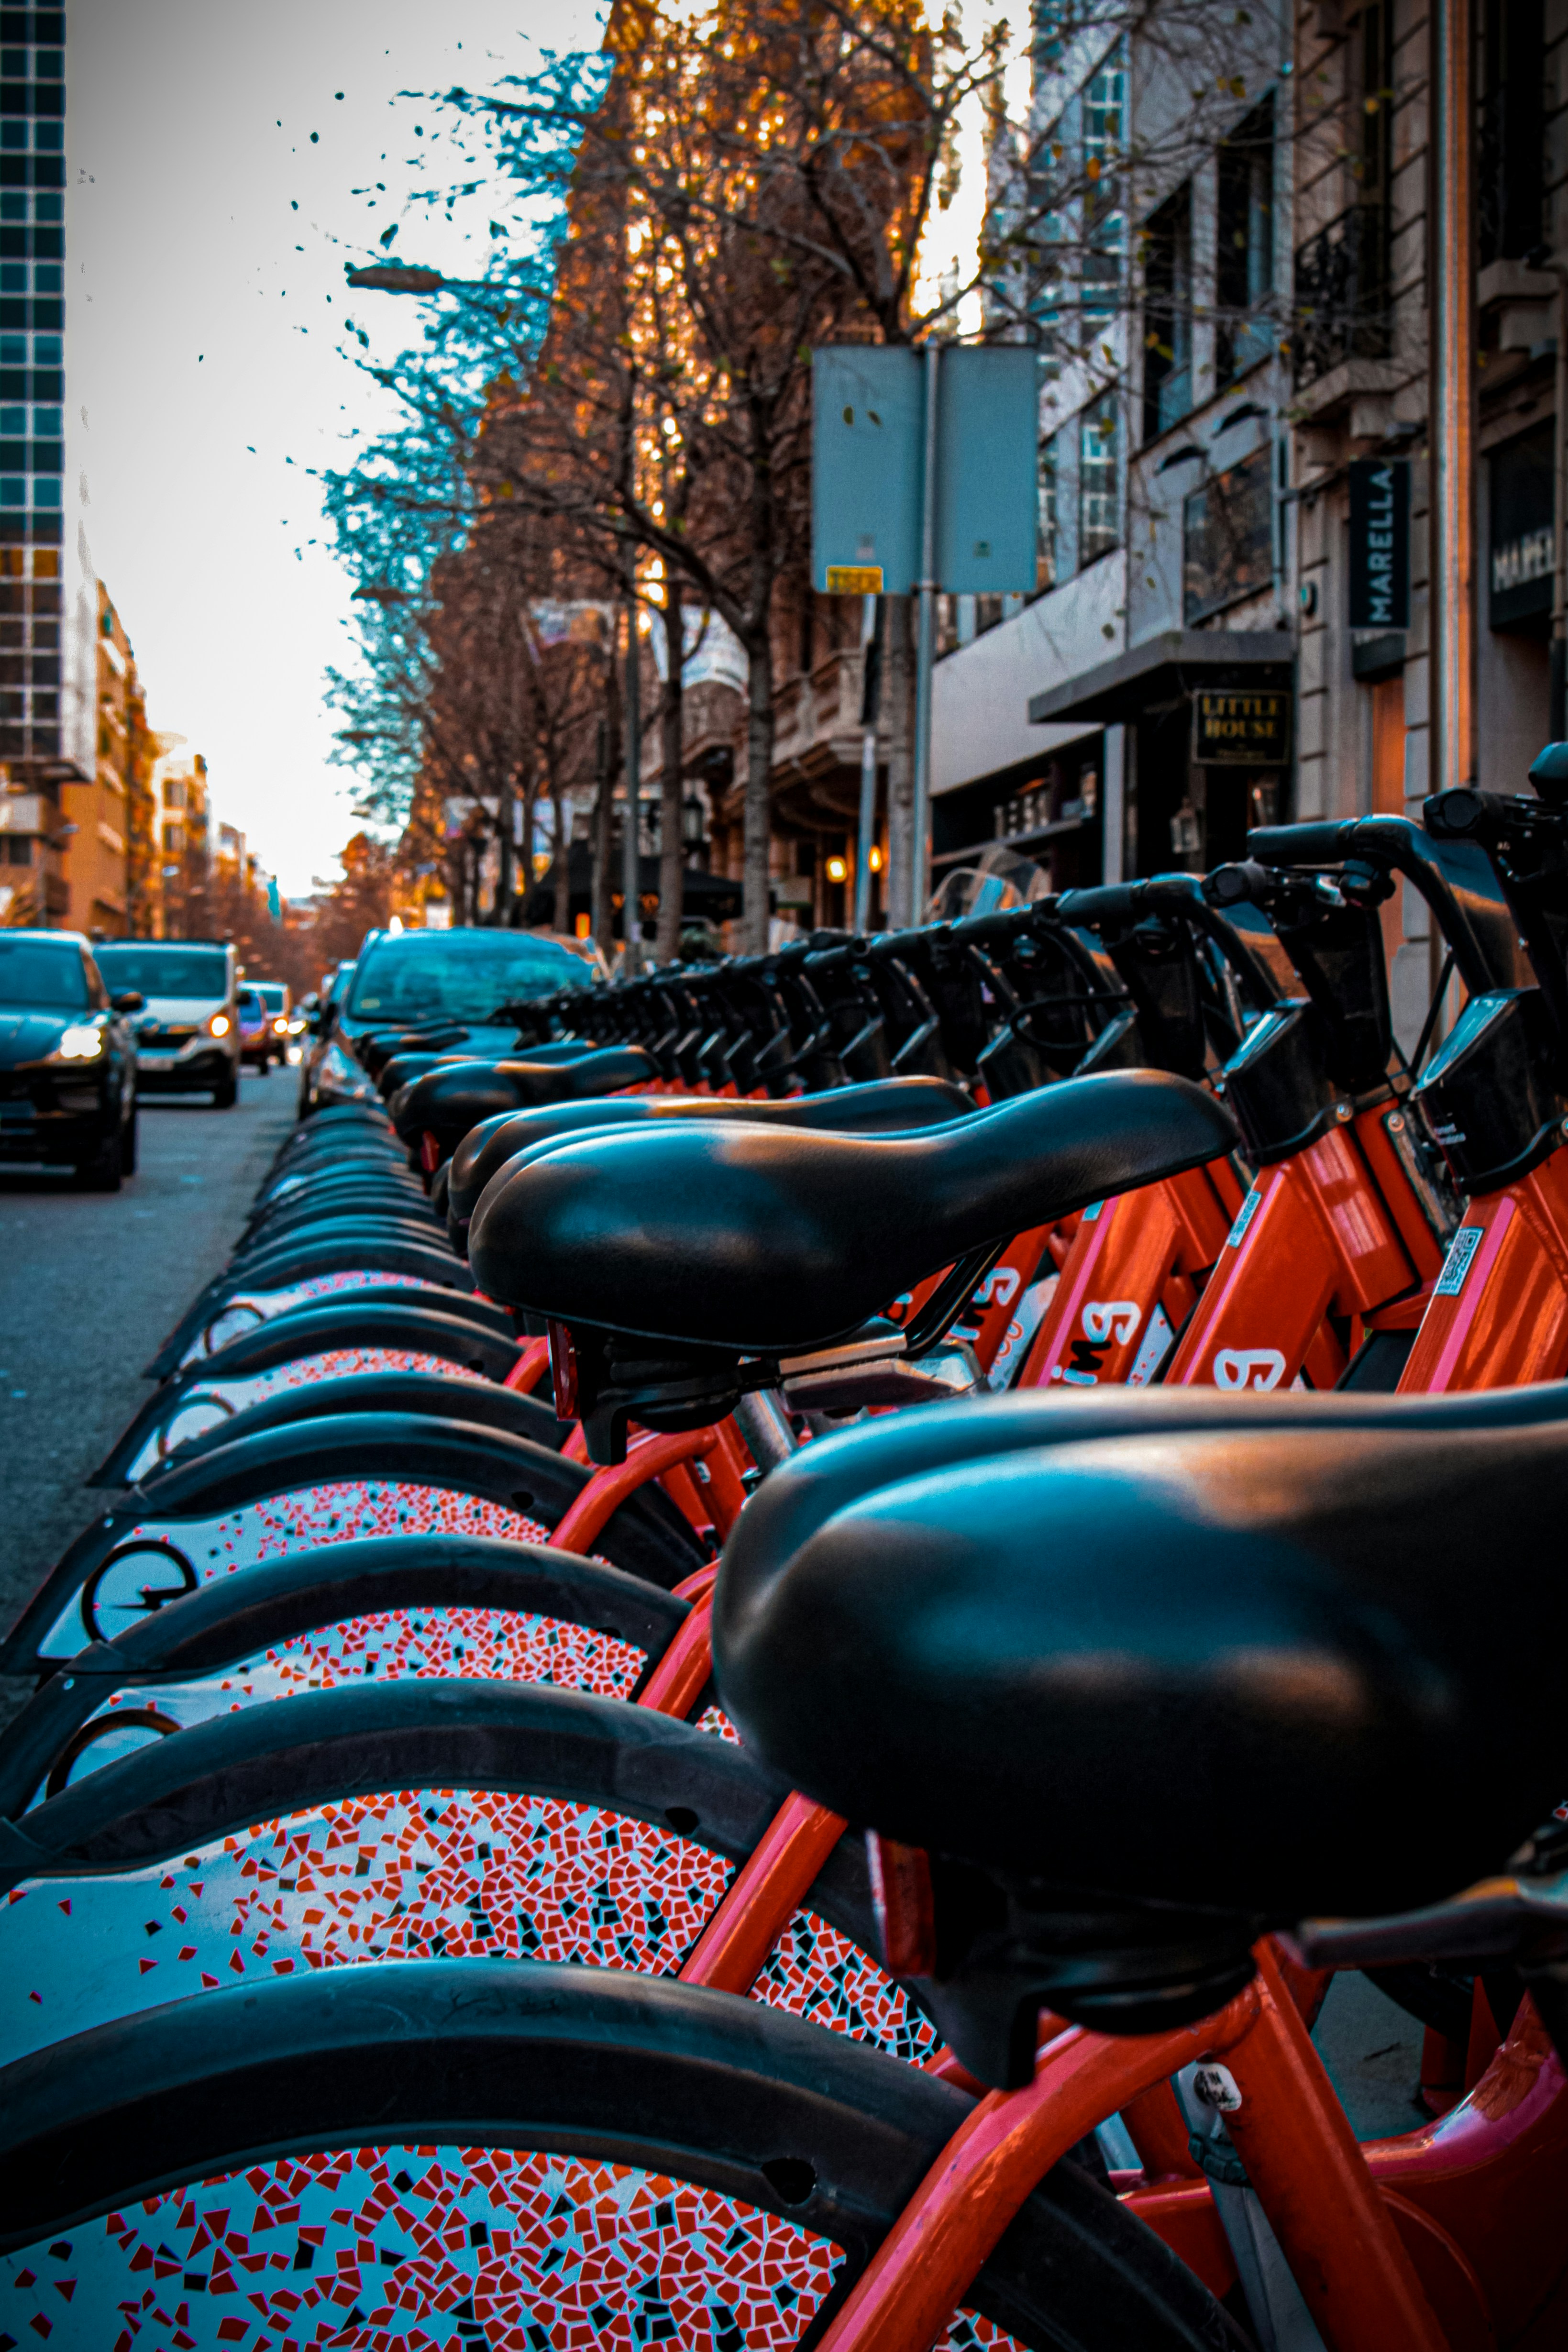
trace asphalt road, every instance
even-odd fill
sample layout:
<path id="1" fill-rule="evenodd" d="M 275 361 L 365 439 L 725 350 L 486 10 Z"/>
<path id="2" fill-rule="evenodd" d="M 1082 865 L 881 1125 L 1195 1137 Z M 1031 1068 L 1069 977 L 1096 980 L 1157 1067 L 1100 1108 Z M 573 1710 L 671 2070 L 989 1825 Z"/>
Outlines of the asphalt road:
<path id="1" fill-rule="evenodd" d="M 0 1171 L 0 1624 L 7 1633 L 44 1574 L 91 1515 L 96 1496 L 83 1483 L 148 1392 L 141 1370 L 193 1296 L 226 1262 L 266 1168 L 294 1121 L 297 1073 L 287 1068 L 262 1078 L 247 1071 L 234 1109 L 216 1111 L 204 1097 L 142 1099 L 138 1171 L 115 1196 L 79 1191 L 70 1180 Z M 0 1677 L 0 1721 L 14 1712 L 28 1686 Z"/>

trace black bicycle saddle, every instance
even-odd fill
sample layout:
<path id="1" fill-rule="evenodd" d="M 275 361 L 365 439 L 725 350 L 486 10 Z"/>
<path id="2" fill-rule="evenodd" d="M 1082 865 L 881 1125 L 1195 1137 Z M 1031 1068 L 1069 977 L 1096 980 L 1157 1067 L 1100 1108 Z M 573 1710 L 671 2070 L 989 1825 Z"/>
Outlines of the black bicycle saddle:
<path id="1" fill-rule="evenodd" d="M 541 1110 L 496 1115 L 471 1129 L 454 1152 L 448 1198 L 448 1219 L 467 1225 L 486 1186 L 509 1160 L 536 1145 L 595 1129 L 674 1118 L 715 1119 L 864 1134 L 910 1131 L 974 1115 L 973 1101 L 960 1087 L 934 1078 L 913 1076 L 764 1102 L 700 1096 L 637 1096 L 605 1102 L 563 1104 Z"/>
<path id="2" fill-rule="evenodd" d="M 773 1475 L 736 1528 L 721 1575 L 714 1621 L 717 1686 L 747 1747 L 820 1803 L 935 1856 L 936 2006 L 987 2080 L 1013 2079 L 1029 2050 L 1030 2000 L 1121 2031 L 1205 2012 L 1245 1980 L 1259 1928 L 1306 1916 L 1399 1911 L 1446 1895 L 1500 1865 L 1568 1790 L 1559 1714 L 1568 1594 L 1560 1573 L 1562 1485 L 1568 1467 L 1568 1388 L 1516 1400 L 1552 1420 L 1506 1426 L 1509 1399 L 1209 1399 L 1206 1430 L 1179 1427 L 1192 1401 L 1154 1395 L 1082 1413 L 1055 1397 L 967 1411 L 968 1458 L 948 1412 L 826 1441 Z M 1027 1438 L 1031 1413 L 1068 1424 L 1056 1445 L 986 1442 Z"/>
<path id="3" fill-rule="evenodd" d="M 1222 1104 L 1196 1085 L 1159 1072 L 1123 1072 L 1067 1083 L 915 1136 L 824 1134 L 749 1121 L 658 1120 L 631 1133 L 602 1132 L 531 1153 L 488 1193 L 469 1229 L 470 1257 L 486 1294 L 540 1314 L 661 1341 L 766 1353 L 832 1345 L 917 1281 L 968 1253 L 1104 1196 L 1209 1160 L 1233 1148 L 1237 1129 Z"/>
<path id="4" fill-rule="evenodd" d="M 405 1142 L 416 1144 L 426 1132 L 435 1134 L 444 1158 L 479 1120 L 500 1112 L 607 1095 L 657 1079 L 658 1066 L 646 1050 L 633 1045 L 593 1049 L 570 1061 L 534 1062 L 521 1056 L 487 1061 L 463 1061 L 433 1067 L 392 1096 L 388 1103 L 395 1128 Z"/>

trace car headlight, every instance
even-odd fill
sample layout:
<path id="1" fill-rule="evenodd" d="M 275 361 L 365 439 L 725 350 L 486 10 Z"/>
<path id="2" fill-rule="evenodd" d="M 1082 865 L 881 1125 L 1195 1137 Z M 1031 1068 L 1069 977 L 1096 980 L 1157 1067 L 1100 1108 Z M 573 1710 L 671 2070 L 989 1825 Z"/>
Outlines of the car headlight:
<path id="1" fill-rule="evenodd" d="M 275 1034 L 287 1034 L 289 1025 L 286 1018 L 279 1016 L 273 1019 L 272 1025 Z"/>
<path id="2" fill-rule="evenodd" d="M 89 1061 L 98 1058 L 103 1051 L 104 1039 L 102 1031 L 95 1025 L 73 1025 L 65 1028 L 50 1058 L 64 1061 Z"/>
<path id="3" fill-rule="evenodd" d="M 206 1024 L 209 1034 L 216 1037 L 221 1038 L 228 1034 L 232 1024 L 228 1016 L 220 1013 L 210 1017 Z"/>

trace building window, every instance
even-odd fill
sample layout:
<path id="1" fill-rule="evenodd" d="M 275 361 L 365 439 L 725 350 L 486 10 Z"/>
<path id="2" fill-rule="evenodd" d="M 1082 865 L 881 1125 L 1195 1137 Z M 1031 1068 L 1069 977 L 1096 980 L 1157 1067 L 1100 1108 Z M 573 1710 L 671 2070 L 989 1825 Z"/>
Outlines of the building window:
<path id="1" fill-rule="evenodd" d="M 1058 436 L 1050 435 L 1040 441 L 1037 482 L 1037 593 L 1042 593 L 1055 585 L 1063 575 L 1058 567 Z"/>
<path id="2" fill-rule="evenodd" d="M 1184 185 L 1145 222 L 1142 236 L 1145 289 L 1144 305 L 1143 439 L 1152 441 L 1184 415 L 1192 406 L 1192 279 L 1191 258 L 1192 201 L 1190 184 Z"/>
<path id="3" fill-rule="evenodd" d="M 1078 567 L 1082 569 L 1120 544 L 1120 441 L 1118 392 L 1114 387 L 1080 414 L 1079 431 L 1079 495 Z"/>
<path id="4" fill-rule="evenodd" d="M 1523 258 L 1542 245 L 1544 231 L 1545 131 L 1542 61 L 1546 46 L 1542 0 L 1487 0 L 1484 26 L 1484 55 L 1478 196 L 1479 260 L 1483 268 L 1500 258 Z"/>
<path id="5" fill-rule="evenodd" d="M 1119 47 L 1085 85 L 1081 97 L 1081 151 L 1085 189 L 1083 204 L 1082 313 L 1086 335 L 1120 307 L 1126 222 L 1120 203 L 1120 169 L 1123 150 L 1127 84 L 1124 53 Z"/>
<path id="6" fill-rule="evenodd" d="M 1268 443 L 1189 495 L 1184 502 L 1184 620 L 1187 626 L 1268 588 L 1274 575 L 1274 509 L 1271 477 L 1271 446 Z"/>
<path id="7" fill-rule="evenodd" d="M 170 781 L 165 783 L 163 791 L 164 805 L 171 809 L 183 810 L 186 805 L 186 787 L 184 781 Z"/>
<path id="8" fill-rule="evenodd" d="M 1218 150 L 1215 281 L 1216 312 L 1216 371 L 1222 386 L 1273 350 L 1273 325 L 1268 313 L 1273 289 L 1274 211 L 1273 206 L 1274 141 L 1273 104 L 1270 99 L 1248 118 Z"/>

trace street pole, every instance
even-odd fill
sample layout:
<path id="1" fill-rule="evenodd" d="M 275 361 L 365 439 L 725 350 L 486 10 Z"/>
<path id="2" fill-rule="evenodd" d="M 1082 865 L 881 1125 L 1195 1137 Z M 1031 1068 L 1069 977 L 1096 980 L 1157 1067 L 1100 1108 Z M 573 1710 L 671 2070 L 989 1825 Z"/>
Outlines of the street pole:
<path id="1" fill-rule="evenodd" d="M 924 346 L 925 376 L 924 430 L 921 494 L 921 562 L 917 657 L 911 866 L 911 904 L 907 919 L 917 925 L 923 921 L 930 895 L 931 847 L 930 772 L 936 582 L 936 474 L 940 344 L 932 338 Z"/>
<path id="2" fill-rule="evenodd" d="M 852 928 L 858 935 L 865 935 L 869 925 L 871 873 L 870 858 L 876 837 L 878 722 L 880 694 L 879 625 L 879 597 L 869 593 L 863 598 L 862 638 L 863 667 L 860 794 Z"/>
<path id="3" fill-rule="evenodd" d="M 1471 0 L 1445 0 L 1430 11 L 1434 133 L 1430 423 L 1432 740 L 1428 790 L 1436 792 L 1476 781 L 1474 519 L 1475 430 Z"/>
<path id="4" fill-rule="evenodd" d="M 641 748 L 640 685 L 635 589 L 626 601 L 627 640 L 625 698 L 626 752 L 626 814 L 623 841 L 623 975 L 630 979 L 638 967 L 640 941 L 639 814 Z"/>

